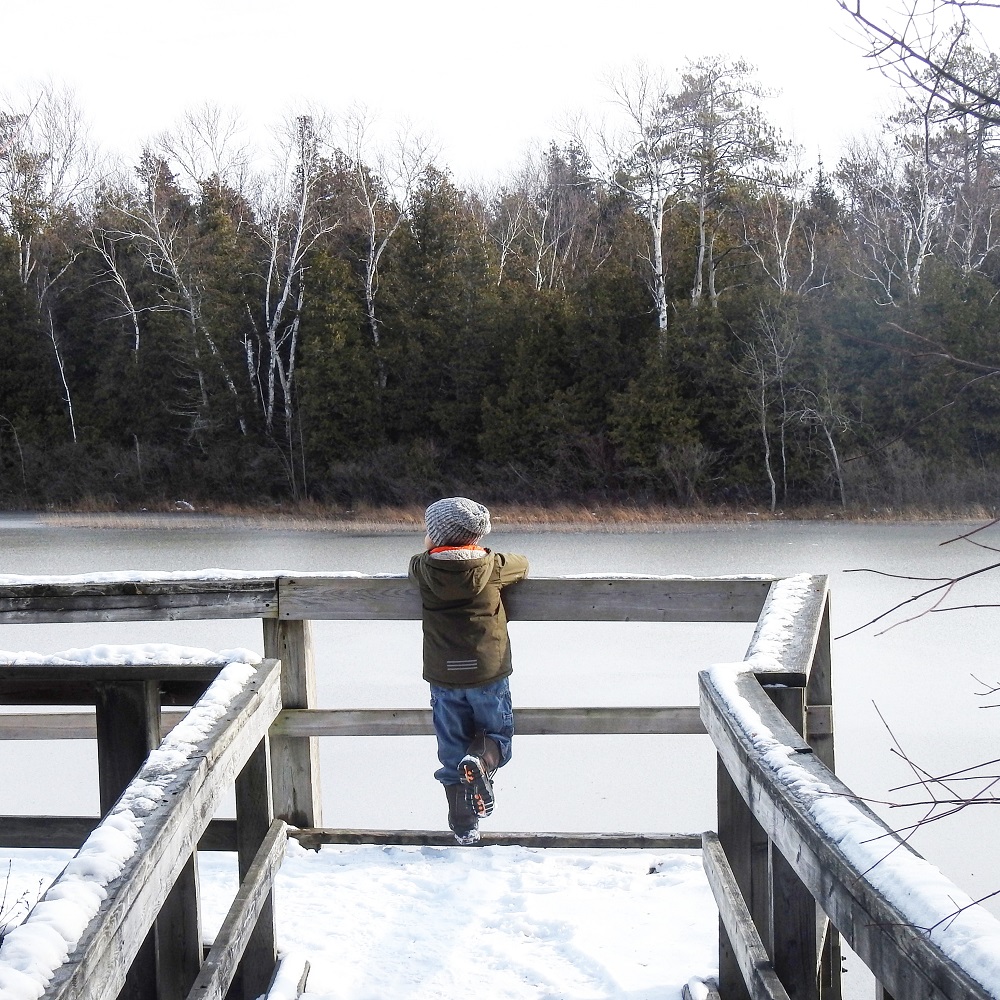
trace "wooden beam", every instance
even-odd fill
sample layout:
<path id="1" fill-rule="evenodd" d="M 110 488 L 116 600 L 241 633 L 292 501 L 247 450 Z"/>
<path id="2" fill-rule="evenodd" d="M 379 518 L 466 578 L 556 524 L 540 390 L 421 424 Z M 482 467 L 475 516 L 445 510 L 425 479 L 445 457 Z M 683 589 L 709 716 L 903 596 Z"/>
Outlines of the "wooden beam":
<path id="1" fill-rule="evenodd" d="M 574 833 L 494 832 L 482 831 L 479 846 L 520 846 L 533 848 L 632 849 L 666 850 L 673 849 L 699 849 L 701 845 L 701 834 L 663 833 Z M 298 830 L 290 828 L 289 835 L 307 848 L 317 849 L 324 844 L 391 845 L 456 847 L 454 835 L 445 831 L 335 829 L 310 829 Z"/>
<path id="2" fill-rule="evenodd" d="M 0 714 L 0 740 L 39 740 L 96 739 L 97 733 L 95 711 L 81 712 L 59 712 L 55 713 L 41 712 Z M 186 710 L 162 710 L 160 714 L 160 737 L 164 736 L 187 714 Z"/>
<path id="3" fill-rule="evenodd" d="M 44 995 L 49 1000 L 114 1000 L 122 987 L 126 972 L 170 887 L 190 857 L 224 793 L 261 741 L 280 707 L 279 664 L 269 659 L 257 667 L 253 677 L 232 701 L 227 710 L 174 774 L 168 798 L 144 819 L 136 852 L 124 865 L 121 876 L 108 886 L 108 894 L 67 960 L 54 974 Z M 59 892 L 62 875 L 43 897 Z"/>
<path id="4" fill-rule="evenodd" d="M 504 591 L 504 605 L 510 620 L 560 621 L 628 621 L 671 622 L 691 621 L 756 622 L 773 578 L 727 579 L 664 578 L 645 579 L 571 578 L 530 578 Z M 421 606 L 415 586 L 405 577 L 336 578 L 332 577 L 281 577 L 278 582 L 280 619 L 413 620 L 421 618 Z"/>
<path id="5" fill-rule="evenodd" d="M 589 707 L 575 708 L 516 708 L 516 722 L 518 735 L 702 734 L 706 731 L 696 706 L 662 707 L 640 706 L 608 708 Z M 434 735 L 430 709 L 326 710 L 285 710 L 281 712 L 272 729 L 272 736 L 391 736 Z"/>
<path id="6" fill-rule="evenodd" d="M 291 734 L 271 729 L 271 758 L 275 814 L 297 827 L 322 826 L 322 797 L 317 734 Z M 281 685 L 283 706 L 287 709 L 307 710 L 315 709 L 317 704 L 315 667 L 311 623 L 305 620 L 284 620 L 266 619 L 263 624 L 265 655 L 280 660 L 282 665 Z"/>
<path id="7" fill-rule="evenodd" d="M 714 833 L 706 832 L 703 836 L 703 864 L 720 913 L 720 918 L 725 927 L 746 987 L 752 1000 L 789 1000 L 789 995 L 779 979 L 768 957 L 722 846 Z M 721 990 L 725 995 L 725 983 Z"/>
<path id="8" fill-rule="evenodd" d="M 77 850 L 100 822 L 100 817 L 14 816 L 0 817 L 0 848 L 40 848 Z M 209 824 L 198 844 L 198 850 L 217 851 L 237 851 L 235 819 L 214 819 Z"/>
<path id="9" fill-rule="evenodd" d="M 728 675 L 718 668 L 700 673 L 703 718 L 726 767 L 767 834 L 855 952 L 894 996 L 920 997 L 924 1000 L 984 1000 L 995 997 L 946 954 L 919 926 L 926 914 L 907 913 L 904 904 L 894 905 L 875 887 L 872 875 L 858 868 L 841 843 L 821 829 L 811 809 L 815 796 L 808 790 L 818 788 L 856 816 L 858 824 L 885 838 L 886 849 L 920 856 L 903 842 L 820 761 L 809 745 L 793 730 L 771 702 L 752 673 L 735 669 Z M 775 746 L 795 763 L 798 777 L 795 782 L 778 781 L 772 759 Z M 734 703 L 745 707 L 754 724 L 745 731 L 730 708 Z M 768 733 L 767 746 L 758 745 L 759 733 Z"/>
<path id="10" fill-rule="evenodd" d="M 762 609 L 745 659 L 749 659 L 758 648 L 761 636 L 773 627 L 771 611 L 776 608 L 781 619 L 787 615 L 785 601 L 790 589 L 803 599 L 801 606 L 795 611 L 792 624 L 782 637 L 782 647 L 774 666 L 765 665 L 770 656 L 764 658 L 764 663 L 754 663 L 754 670 L 764 683 L 806 684 L 813 664 L 826 615 L 828 586 L 826 576 L 811 576 L 804 590 L 797 585 L 796 578 L 774 581 Z"/>
<path id="11" fill-rule="evenodd" d="M 286 824 L 277 818 L 271 825 L 253 860 L 241 882 L 235 898 L 223 922 L 219 932 L 188 995 L 186 1000 L 224 1000 L 235 976 L 237 966 L 245 951 L 254 929 L 271 895 L 275 877 L 283 859 L 287 840 Z"/>
<path id="12" fill-rule="evenodd" d="M 233 577 L 219 580 L 172 580 L 92 583 L 79 582 L 5 585 L 0 586 L 0 624 L 23 624 L 60 622 L 181 620 L 258 618 L 274 616 L 277 612 L 276 581 L 272 578 L 253 579 Z"/>
<path id="13" fill-rule="evenodd" d="M 272 794 L 269 743 L 266 735 L 259 743 L 236 778 L 235 789 L 236 800 L 238 869 L 241 881 L 246 878 L 272 826 Z M 238 967 L 238 987 L 234 996 L 242 996 L 243 1000 L 255 1000 L 265 992 L 274 970 L 277 959 L 275 915 L 272 896 L 268 893 L 261 901 L 258 916 L 250 933 L 244 953 Z"/>

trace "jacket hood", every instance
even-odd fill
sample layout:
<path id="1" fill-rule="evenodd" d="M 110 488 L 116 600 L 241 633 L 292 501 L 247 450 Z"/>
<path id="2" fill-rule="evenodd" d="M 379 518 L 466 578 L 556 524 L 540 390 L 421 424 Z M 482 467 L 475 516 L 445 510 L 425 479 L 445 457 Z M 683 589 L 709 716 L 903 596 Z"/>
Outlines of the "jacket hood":
<path id="1" fill-rule="evenodd" d="M 415 573 L 419 575 L 420 580 L 437 599 L 445 602 L 466 600 L 482 592 L 490 581 L 494 559 L 492 553 L 488 552 L 474 559 L 456 559 L 428 557 L 418 560 L 415 566 Z"/>

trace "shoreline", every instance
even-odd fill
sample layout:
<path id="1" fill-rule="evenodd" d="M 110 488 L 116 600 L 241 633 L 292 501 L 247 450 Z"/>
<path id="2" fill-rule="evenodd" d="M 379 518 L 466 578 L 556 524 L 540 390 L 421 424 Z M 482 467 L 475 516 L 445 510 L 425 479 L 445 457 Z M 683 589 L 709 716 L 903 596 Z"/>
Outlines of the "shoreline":
<path id="1" fill-rule="evenodd" d="M 651 533 L 710 527 L 782 522 L 803 523 L 830 522 L 896 524 L 936 523 L 985 525 L 996 517 L 991 510 L 955 512 L 886 509 L 866 512 L 826 508 L 811 508 L 777 512 L 727 509 L 685 510 L 654 507 L 514 507 L 498 505 L 491 507 L 494 532 L 555 533 Z M 130 530 L 215 530 L 256 528 L 264 531 L 327 532 L 362 535 L 409 534 L 423 531 L 423 510 L 415 507 L 336 511 L 313 508 L 306 510 L 271 510 L 236 508 L 189 509 L 187 504 L 170 509 L 127 511 L 0 511 L 0 528 L 6 520 L 8 527 L 28 526 Z"/>

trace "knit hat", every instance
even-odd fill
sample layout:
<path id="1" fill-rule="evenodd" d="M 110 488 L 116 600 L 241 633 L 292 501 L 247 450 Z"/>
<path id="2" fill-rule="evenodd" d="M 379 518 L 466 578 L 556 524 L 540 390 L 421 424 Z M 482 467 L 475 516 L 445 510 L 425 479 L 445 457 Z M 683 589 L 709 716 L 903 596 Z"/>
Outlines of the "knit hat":
<path id="1" fill-rule="evenodd" d="M 463 497 L 454 497 L 438 500 L 426 509 L 425 518 L 427 533 L 436 546 L 473 544 L 491 531 L 490 515 L 487 508 L 481 504 Z"/>

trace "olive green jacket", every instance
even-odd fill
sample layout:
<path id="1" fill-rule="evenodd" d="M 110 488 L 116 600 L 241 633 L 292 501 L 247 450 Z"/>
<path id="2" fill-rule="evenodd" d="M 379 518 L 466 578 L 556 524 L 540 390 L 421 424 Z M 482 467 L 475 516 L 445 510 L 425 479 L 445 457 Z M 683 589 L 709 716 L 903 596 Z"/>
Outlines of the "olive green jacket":
<path id="1" fill-rule="evenodd" d="M 527 559 L 522 555 L 496 553 L 484 548 L 483 555 L 466 559 L 438 558 L 426 552 L 413 556 L 409 566 L 409 576 L 418 584 L 423 608 L 423 678 L 433 684 L 453 688 L 482 686 L 509 675 L 512 669 L 506 614 L 501 599 L 501 589 L 524 578 L 528 569 Z"/>

